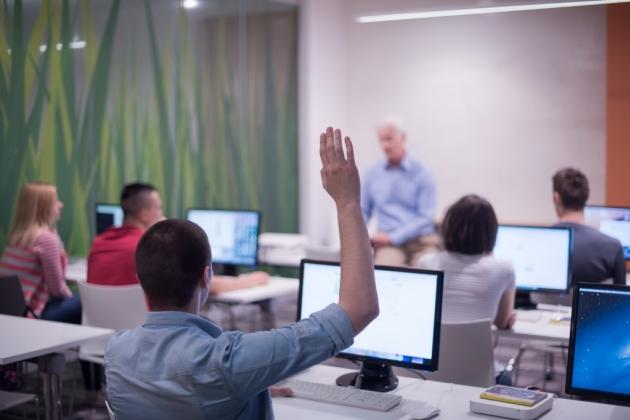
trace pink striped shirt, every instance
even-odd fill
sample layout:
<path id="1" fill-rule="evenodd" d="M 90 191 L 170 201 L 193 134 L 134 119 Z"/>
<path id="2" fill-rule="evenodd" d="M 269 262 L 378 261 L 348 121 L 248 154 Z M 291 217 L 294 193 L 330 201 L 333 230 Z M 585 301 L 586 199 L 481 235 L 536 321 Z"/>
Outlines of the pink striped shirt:
<path id="1" fill-rule="evenodd" d="M 57 233 L 53 231 L 47 231 L 38 235 L 30 247 L 26 248 L 7 246 L 0 260 L 0 276 L 17 275 L 20 280 L 27 306 L 39 317 L 50 297 L 68 298 L 73 296 L 67 285 L 65 279 L 65 271 L 67 263 L 67 259 L 62 242 Z"/>

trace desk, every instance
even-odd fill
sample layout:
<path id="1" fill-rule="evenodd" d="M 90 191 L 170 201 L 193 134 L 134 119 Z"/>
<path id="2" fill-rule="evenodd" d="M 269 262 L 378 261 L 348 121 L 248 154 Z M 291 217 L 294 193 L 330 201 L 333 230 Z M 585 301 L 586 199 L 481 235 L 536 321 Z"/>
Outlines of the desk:
<path id="1" fill-rule="evenodd" d="M 256 304 L 260 307 L 263 318 L 263 328 L 267 330 L 275 327 L 275 317 L 272 310 L 271 303 L 272 299 L 288 295 L 297 295 L 299 287 L 299 281 L 293 278 L 271 277 L 269 282 L 263 285 L 245 289 L 241 289 L 209 296 L 209 301 L 222 304 L 228 307 L 230 319 L 230 329 L 235 329 L 235 318 L 232 310 L 232 306 L 240 304 Z"/>
<path id="2" fill-rule="evenodd" d="M 113 334 L 113 330 L 18 317 L 4 315 L 0 315 L 0 337 L 4 337 L 0 349 L 0 364 L 7 364 L 39 357 L 39 368 L 42 375 L 44 399 L 46 410 L 46 419 L 61 420 L 61 382 L 59 377 L 65 366 L 65 356 L 53 353 L 77 346 L 91 340 L 107 338 Z"/>
<path id="3" fill-rule="evenodd" d="M 564 316 L 571 317 L 571 307 L 562 306 L 539 304 L 537 310 L 517 310 L 517 316 L 515 324 L 511 330 L 495 330 L 495 334 L 499 336 L 512 337 L 523 339 L 548 341 L 568 343 L 570 334 L 570 320 L 554 322 L 559 316 Z"/>
<path id="4" fill-rule="evenodd" d="M 435 420 L 486 419 L 497 419 L 494 417 L 471 413 L 469 409 L 469 400 L 481 393 L 482 388 L 431 381 L 399 376 L 399 386 L 394 392 L 407 399 L 425 402 L 440 407 L 441 413 Z M 273 404 L 275 415 L 278 420 L 298 419 L 303 420 L 322 420 L 362 419 L 369 420 L 376 419 L 397 420 L 404 416 L 403 407 L 397 407 L 386 413 L 335 405 L 295 398 L 283 398 L 279 397 L 273 399 Z M 624 407 L 565 399 L 556 399 L 553 409 L 541 418 L 545 420 L 621 420 L 630 418 L 630 407 Z M 300 379 L 315 382 L 333 384 L 336 377 L 350 371 L 342 368 L 318 365 L 296 376 Z"/>

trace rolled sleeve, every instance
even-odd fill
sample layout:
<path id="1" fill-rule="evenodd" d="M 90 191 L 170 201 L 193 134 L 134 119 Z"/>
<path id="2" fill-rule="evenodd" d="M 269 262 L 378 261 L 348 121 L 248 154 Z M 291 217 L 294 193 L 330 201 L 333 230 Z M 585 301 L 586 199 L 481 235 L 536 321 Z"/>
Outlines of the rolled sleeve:
<path id="1" fill-rule="evenodd" d="M 221 366 L 225 379 L 235 396 L 242 400 L 263 391 L 271 385 L 325 360 L 353 344 L 353 332 L 350 320 L 344 310 L 336 304 L 332 304 L 327 307 L 296 323 L 282 328 L 264 332 L 224 334 L 224 342 L 220 347 L 216 359 Z"/>
<path id="2" fill-rule="evenodd" d="M 311 315 L 311 317 L 317 320 L 328 334 L 334 343 L 335 345 L 335 350 L 337 353 L 347 348 L 352 345 L 354 336 L 352 326 L 349 318 L 344 310 L 337 304 L 331 304 L 323 310 L 322 310 Z"/>

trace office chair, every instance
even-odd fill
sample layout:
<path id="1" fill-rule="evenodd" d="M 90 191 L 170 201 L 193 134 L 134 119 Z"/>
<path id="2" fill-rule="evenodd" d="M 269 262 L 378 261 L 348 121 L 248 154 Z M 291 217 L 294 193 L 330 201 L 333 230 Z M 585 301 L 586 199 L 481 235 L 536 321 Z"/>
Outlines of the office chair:
<path id="1" fill-rule="evenodd" d="M 16 316 L 20 316 L 21 317 L 26 316 L 29 309 L 24 298 L 23 291 L 18 276 L 12 276 L 0 277 L 0 314 Z"/>
<path id="2" fill-rule="evenodd" d="M 472 386 L 489 387 L 495 383 L 495 375 L 493 342 L 491 326 L 491 319 L 476 320 L 460 322 L 443 322 L 441 326 L 440 339 L 439 369 L 435 372 L 427 374 L 427 379 Z"/>

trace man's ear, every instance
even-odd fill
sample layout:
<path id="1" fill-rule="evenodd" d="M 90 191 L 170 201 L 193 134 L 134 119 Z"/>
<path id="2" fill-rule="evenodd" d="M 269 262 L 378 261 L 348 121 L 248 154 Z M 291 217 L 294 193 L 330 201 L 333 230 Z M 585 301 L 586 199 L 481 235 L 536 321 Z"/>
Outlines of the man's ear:
<path id="1" fill-rule="evenodd" d="M 556 191 L 554 191 L 553 194 L 553 201 L 556 206 L 562 205 L 561 200 L 559 193 Z"/>
<path id="2" fill-rule="evenodd" d="M 209 289 L 212 275 L 212 270 L 210 265 L 209 265 L 207 266 L 206 266 L 200 279 L 200 288 L 205 289 Z"/>

